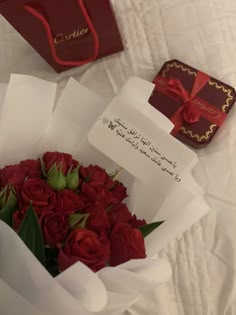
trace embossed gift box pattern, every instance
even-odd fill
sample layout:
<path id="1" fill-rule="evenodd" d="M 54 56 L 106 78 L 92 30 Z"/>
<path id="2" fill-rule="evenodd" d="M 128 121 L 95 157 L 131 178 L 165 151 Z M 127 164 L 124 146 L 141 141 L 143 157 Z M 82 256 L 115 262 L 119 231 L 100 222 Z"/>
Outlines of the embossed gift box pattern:
<path id="1" fill-rule="evenodd" d="M 190 123 L 184 119 L 175 135 L 178 139 L 195 148 L 200 148 L 206 146 L 212 139 L 222 124 L 227 114 L 234 104 L 236 96 L 234 88 L 231 87 L 226 84 L 211 77 L 209 77 L 196 95 L 190 100 L 190 104 L 199 114 L 199 120 Z M 200 73 L 207 78 L 207 75 L 177 60 L 172 60 L 165 63 L 154 80 L 156 87 L 149 101 L 151 104 L 166 116 L 171 119 L 184 103 L 184 101 L 180 98 L 174 96 L 171 92 L 163 93 L 162 89 L 158 88 L 159 80 L 161 80 L 168 85 L 172 80 L 176 80 L 180 82 L 182 88 L 187 95 L 190 95 L 193 89 L 199 74 Z"/>

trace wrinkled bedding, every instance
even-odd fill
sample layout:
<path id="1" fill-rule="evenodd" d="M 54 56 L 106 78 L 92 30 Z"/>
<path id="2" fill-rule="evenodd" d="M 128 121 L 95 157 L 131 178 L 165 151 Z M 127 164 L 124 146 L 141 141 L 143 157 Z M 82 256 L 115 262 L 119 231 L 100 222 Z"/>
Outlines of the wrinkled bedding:
<path id="1" fill-rule="evenodd" d="M 125 46 L 125 51 L 87 65 L 57 75 L 14 30 L 4 19 L 0 17 L 0 82 L 7 82 L 11 73 L 28 74 L 58 82 L 60 91 L 71 76 L 95 92 L 110 100 L 129 76 L 134 75 L 151 81 L 164 62 L 170 59 L 178 59 L 236 87 L 236 0 L 112 0 Z M 168 315 L 236 315 L 236 284 L 235 277 L 236 253 L 236 108 L 233 108 L 227 120 L 211 144 L 207 148 L 198 150 L 199 162 L 192 173 L 205 192 L 205 197 L 212 208 L 211 212 L 182 236 L 167 246 L 160 254 L 170 262 L 173 270 L 173 277 L 171 281 L 144 296 L 128 311 L 127 315 L 155 314 Z"/>

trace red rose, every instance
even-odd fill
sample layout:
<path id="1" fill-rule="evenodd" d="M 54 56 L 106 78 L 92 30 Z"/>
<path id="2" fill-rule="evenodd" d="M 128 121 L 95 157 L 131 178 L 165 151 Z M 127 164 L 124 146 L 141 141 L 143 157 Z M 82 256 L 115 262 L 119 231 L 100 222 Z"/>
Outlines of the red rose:
<path id="1" fill-rule="evenodd" d="M 66 189 L 62 191 L 57 193 L 57 210 L 59 211 L 63 211 L 63 212 L 68 214 L 72 214 L 80 210 L 84 207 L 84 203 L 81 197 L 78 195 L 73 191 Z"/>
<path id="2" fill-rule="evenodd" d="M 5 186 L 10 184 L 15 185 L 19 185 L 23 184 L 26 178 L 42 177 L 41 176 L 41 169 L 40 162 L 37 160 L 24 160 L 26 161 L 21 161 L 20 164 L 12 165 L 4 167 L 0 172 L 0 187 L 5 187 Z"/>
<path id="3" fill-rule="evenodd" d="M 109 221 L 112 227 L 113 226 L 117 223 L 120 222 L 128 223 L 131 220 L 132 216 L 126 204 L 116 204 L 109 209 L 107 214 L 108 216 Z"/>
<path id="4" fill-rule="evenodd" d="M 99 270 L 105 266 L 110 254 L 109 242 L 104 234 L 102 234 L 99 236 L 95 233 L 86 229 L 77 229 L 72 232 L 68 237 L 65 244 L 64 248 L 60 250 L 58 261 L 60 270 L 63 271 L 72 265 L 79 261 L 85 264 L 95 272 Z"/>
<path id="5" fill-rule="evenodd" d="M 69 230 L 68 219 L 68 217 L 62 213 L 59 212 L 55 213 L 51 211 L 50 212 L 46 212 L 42 214 L 40 221 L 42 231 L 44 238 L 45 244 L 50 246 L 51 247 L 60 247 L 62 242 L 63 242 Z"/>
<path id="6" fill-rule="evenodd" d="M 143 219 L 141 219 L 143 220 L 137 219 L 136 215 L 133 215 L 131 219 L 129 221 L 129 225 L 133 228 L 138 228 L 147 224 L 145 220 Z"/>
<path id="7" fill-rule="evenodd" d="M 128 195 L 127 194 L 127 188 L 121 183 L 117 181 L 116 181 L 114 185 L 111 190 L 113 197 L 115 201 L 115 203 L 119 203 L 123 201 Z"/>
<path id="8" fill-rule="evenodd" d="M 41 169 L 41 165 L 39 160 L 25 160 L 20 162 L 20 166 L 25 172 L 27 177 L 30 178 L 36 178 L 36 177 L 40 178 L 42 175 Z"/>
<path id="9" fill-rule="evenodd" d="M 89 184 L 85 183 L 83 183 L 81 189 L 81 193 L 80 193 L 83 198 L 84 202 L 88 205 L 96 203 L 98 203 L 106 209 L 108 207 L 112 204 L 114 203 L 114 198 L 111 192 L 105 189 L 100 186 L 94 187 Z"/>
<path id="10" fill-rule="evenodd" d="M 55 208 L 55 194 L 53 191 L 47 184 L 44 180 L 37 178 L 33 178 L 26 181 L 25 181 L 20 190 L 21 200 L 24 205 L 29 205 L 32 201 L 32 205 L 38 207 L 46 207 L 49 209 L 47 210 Z"/>
<path id="11" fill-rule="evenodd" d="M 97 233 L 107 233 L 110 227 L 110 225 L 108 219 L 107 214 L 104 208 L 98 204 L 94 204 L 94 205 L 88 207 L 82 212 L 86 213 L 90 214 L 90 215 L 87 222 L 87 226 L 86 226 L 88 229 L 93 231 Z"/>
<path id="12" fill-rule="evenodd" d="M 104 169 L 96 165 L 88 165 L 90 166 L 86 167 L 81 166 L 80 171 L 80 175 L 81 179 L 90 184 L 90 186 L 104 186 L 102 187 L 108 189 L 113 186 L 113 182 L 109 175 L 108 175 Z"/>
<path id="13" fill-rule="evenodd" d="M 6 186 L 11 184 L 14 185 L 19 185 L 23 183 L 27 175 L 26 174 L 25 170 L 18 164 L 17 165 L 13 165 L 7 166 L 2 169 L 0 173 L 0 187 L 2 188 Z"/>
<path id="14" fill-rule="evenodd" d="M 62 168 L 62 172 L 65 176 L 71 167 L 72 169 L 76 167 L 78 164 L 78 162 L 74 160 L 70 154 L 63 153 L 57 152 L 46 152 L 43 157 L 44 167 L 45 165 L 46 172 L 48 172 L 51 167 L 55 164 L 56 164 L 58 168 L 60 167 Z"/>
<path id="15" fill-rule="evenodd" d="M 110 238 L 111 255 L 110 260 L 110 265 L 113 266 L 119 265 L 132 259 L 136 259 L 145 258 L 146 256 L 144 241 L 144 239 L 141 233 L 138 229 L 132 229 L 129 225 L 125 223 L 120 222 L 115 225 L 112 231 Z"/>

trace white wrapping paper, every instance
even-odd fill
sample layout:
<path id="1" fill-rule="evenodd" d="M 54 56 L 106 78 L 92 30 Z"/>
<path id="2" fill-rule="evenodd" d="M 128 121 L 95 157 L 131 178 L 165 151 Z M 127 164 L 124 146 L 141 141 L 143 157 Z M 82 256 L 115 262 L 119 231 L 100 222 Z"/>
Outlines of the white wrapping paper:
<path id="1" fill-rule="evenodd" d="M 24 299 L 21 295 L 17 294 L 17 292 L 11 289 L 5 282 L 0 279 L 0 286 L 1 306 L 1 314 L 6 315 L 16 315 L 20 314 L 29 315 L 48 315 L 45 313 L 43 313 L 39 311 L 31 304 Z"/>
<path id="2" fill-rule="evenodd" d="M 52 114 L 54 103 L 57 84 L 48 82 L 33 77 L 18 75 L 11 75 L 10 82 L 8 87 L 3 105 L 0 121 L 0 166 L 5 166 L 3 165 L 14 163 L 18 160 L 27 158 L 28 156 L 35 157 L 36 151 L 36 145 L 44 129 L 45 129 Z"/>
<path id="3" fill-rule="evenodd" d="M 120 179 L 128 188 L 129 197 L 127 202 L 132 212 L 150 222 L 157 220 L 167 221 L 149 236 L 145 240 L 148 258 L 141 260 L 134 260 L 113 268 L 107 267 L 96 274 L 91 271 L 81 263 L 77 263 L 54 279 L 47 272 L 33 256 L 13 231 L 0 221 L 0 291 L 7 295 L 9 291 L 10 300 L 16 298 L 17 302 L 11 305 L 11 313 L 6 306 L 2 315 L 15 314 L 18 307 L 19 314 L 45 314 L 90 315 L 95 313 L 114 315 L 121 314 L 145 292 L 166 281 L 170 278 L 171 272 L 168 262 L 152 257 L 170 241 L 181 234 L 210 210 L 202 197 L 203 193 L 189 173 L 184 174 L 181 184 L 175 183 L 162 202 L 158 198 L 158 185 L 162 185 L 157 178 L 156 187 L 148 187 L 124 171 Z M 70 153 L 82 163 L 86 165 L 90 163 L 98 164 L 110 171 L 114 171 L 117 165 L 94 148 L 88 143 L 87 135 L 96 120 L 106 107 L 102 99 L 72 79 L 68 82 L 52 116 L 56 88 L 54 84 L 34 78 L 19 75 L 12 77 L 8 87 L 1 117 L 0 134 L 1 165 L 13 163 L 25 158 L 31 158 L 48 150 L 58 150 Z M 132 91 L 126 90 L 126 97 L 132 101 Z M 22 106 L 21 116 L 14 111 L 18 106 Z M 14 124 L 11 123 L 10 114 L 14 116 Z M 27 141 L 22 141 L 24 134 Z M 24 129 L 20 129 L 24 122 Z M 26 109 L 28 114 L 23 115 Z M 9 124 L 7 128 L 6 120 Z"/>
<path id="4" fill-rule="evenodd" d="M 4 101 L 5 99 L 7 88 L 7 84 L 1 83 L 0 84 L 0 116 L 2 111 Z"/>

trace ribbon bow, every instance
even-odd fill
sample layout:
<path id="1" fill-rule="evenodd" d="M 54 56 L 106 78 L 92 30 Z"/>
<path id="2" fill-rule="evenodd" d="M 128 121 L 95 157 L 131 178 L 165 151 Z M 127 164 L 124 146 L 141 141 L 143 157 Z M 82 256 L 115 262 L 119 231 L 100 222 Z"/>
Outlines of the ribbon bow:
<path id="1" fill-rule="evenodd" d="M 198 71 L 191 93 L 185 90 L 180 80 L 176 79 L 169 79 L 168 84 L 168 90 L 172 93 L 180 97 L 183 104 L 179 108 L 169 119 L 174 123 L 175 127 L 172 131 L 172 135 L 177 134 L 184 121 L 190 124 L 195 123 L 199 121 L 201 116 L 201 112 L 198 107 L 194 106 L 191 102 L 196 96 L 199 92 L 206 84 L 210 78 L 207 74 Z"/>

